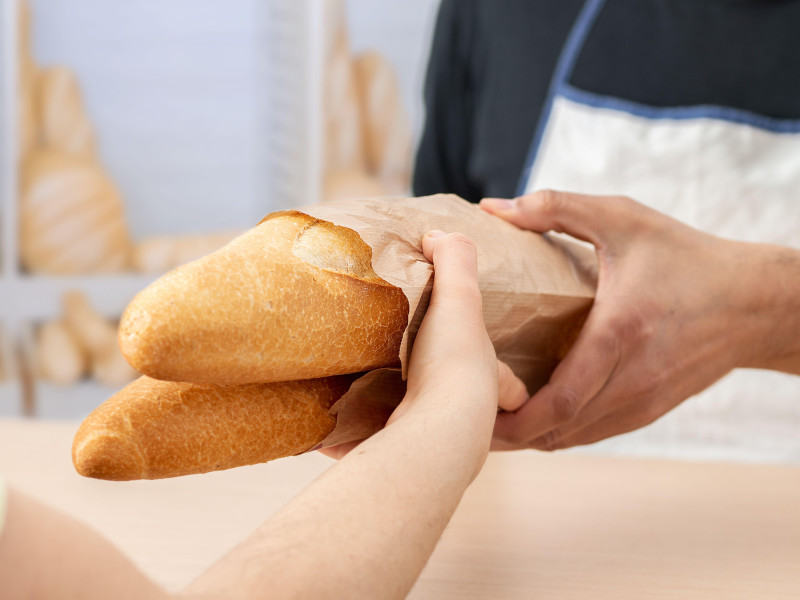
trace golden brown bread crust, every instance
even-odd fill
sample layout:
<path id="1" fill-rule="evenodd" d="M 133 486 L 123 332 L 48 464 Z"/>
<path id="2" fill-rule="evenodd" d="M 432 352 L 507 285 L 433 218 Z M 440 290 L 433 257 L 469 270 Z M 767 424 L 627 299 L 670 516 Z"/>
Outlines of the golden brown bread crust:
<path id="1" fill-rule="evenodd" d="M 318 378 L 399 364 L 399 348 L 408 319 L 408 302 L 402 290 L 381 279 L 371 268 L 372 250 L 355 231 L 292 210 L 267 216 L 260 224 L 215 253 L 171 271 L 138 294 L 126 310 L 120 325 L 119 344 L 125 357 L 135 369 L 156 379 L 223 384 L 242 384 Z"/>
<path id="2" fill-rule="evenodd" d="M 75 469 L 83 476 L 111 480 L 154 479 L 201 473 L 260 463 L 306 451 L 322 441 L 334 427 L 335 421 L 328 410 L 347 390 L 353 378 L 345 376 L 314 380 L 237 386 L 207 385 L 167 382 L 142 377 L 130 384 L 92 412 L 81 425 L 74 438 L 72 453 Z"/>

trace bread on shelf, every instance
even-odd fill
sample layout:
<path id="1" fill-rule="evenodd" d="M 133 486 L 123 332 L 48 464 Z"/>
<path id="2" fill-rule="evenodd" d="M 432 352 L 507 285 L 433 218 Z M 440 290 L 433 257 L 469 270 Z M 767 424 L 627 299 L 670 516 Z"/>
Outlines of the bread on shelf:
<path id="1" fill-rule="evenodd" d="M 389 196 L 390 192 L 377 178 L 361 171 L 338 171 L 327 174 L 323 183 L 322 198 L 324 202 L 334 202 L 349 199 L 368 198 Z"/>
<path id="2" fill-rule="evenodd" d="M 36 79 L 36 104 L 42 147 L 59 151 L 66 154 L 75 154 L 88 157 L 95 156 L 95 136 L 93 128 L 85 109 L 81 91 L 76 75 L 68 68 L 61 66 L 43 68 Z"/>
<path id="3" fill-rule="evenodd" d="M 34 152 L 24 163 L 21 176 L 20 247 L 22 264 L 30 272 L 54 275 L 71 275 L 121 272 L 129 268 L 131 247 L 122 199 L 115 186 L 101 167 L 92 159 L 51 150 Z"/>
<path id="4" fill-rule="evenodd" d="M 38 68 L 33 58 L 30 39 L 31 18 L 30 9 L 27 1 L 21 0 L 18 5 L 19 9 L 18 16 L 18 93 L 17 97 L 18 105 L 18 155 L 22 160 L 38 145 L 39 129 L 35 103 L 35 87 L 38 74 Z"/>
<path id="5" fill-rule="evenodd" d="M 322 102 L 323 106 L 324 138 L 324 173 L 330 173 L 340 171 L 366 171 L 366 159 L 364 151 L 363 136 L 357 85 L 346 29 L 342 28 L 335 35 L 324 73 Z"/>
<path id="6" fill-rule="evenodd" d="M 212 253 L 231 241 L 242 232 L 234 232 L 228 231 L 211 233 L 174 236 L 156 236 L 148 238 L 136 243 L 133 250 L 132 261 L 133 269 L 141 273 L 152 273 L 159 274 Z"/>
<path id="7" fill-rule="evenodd" d="M 409 189 L 412 165 L 412 137 L 409 119 L 404 106 L 400 88 L 395 72 L 388 60 L 376 51 L 366 51 L 354 57 L 354 67 L 360 107 L 361 121 L 367 167 L 369 172 L 374 175 L 391 194 L 403 194 Z"/>
<path id="8" fill-rule="evenodd" d="M 35 359 L 37 372 L 42 379 L 59 386 L 69 386 L 74 384 L 84 376 L 87 370 L 88 357 L 75 338 L 70 330 L 61 319 L 45 323 L 40 326 L 36 336 Z"/>
<path id="9" fill-rule="evenodd" d="M 98 383 L 112 387 L 124 385 L 136 377 L 137 373 L 125 360 L 117 345 L 117 327 L 109 320 L 95 310 L 85 295 L 78 291 L 70 291 L 63 296 L 64 320 L 66 326 L 80 347 L 89 358 L 91 375 Z"/>

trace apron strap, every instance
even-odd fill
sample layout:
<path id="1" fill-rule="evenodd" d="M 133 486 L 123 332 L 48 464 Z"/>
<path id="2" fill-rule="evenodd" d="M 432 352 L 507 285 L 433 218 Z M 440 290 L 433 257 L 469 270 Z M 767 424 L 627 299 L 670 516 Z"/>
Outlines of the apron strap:
<path id="1" fill-rule="evenodd" d="M 547 97 L 539 118 L 532 143 L 530 147 L 523 171 L 518 184 L 517 195 L 522 195 L 527 187 L 550 116 L 555 98 L 567 84 L 572 74 L 575 64 L 587 37 L 599 14 L 606 0 L 586 0 L 572 28 L 562 49 L 549 85 Z"/>

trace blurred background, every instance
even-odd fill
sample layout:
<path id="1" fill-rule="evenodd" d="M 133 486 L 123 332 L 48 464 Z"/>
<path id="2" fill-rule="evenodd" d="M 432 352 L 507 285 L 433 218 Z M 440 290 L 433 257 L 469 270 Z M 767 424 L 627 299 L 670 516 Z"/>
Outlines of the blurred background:
<path id="1" fill-rule="evenodd" d="M 422 83 L 438 1 L 431 0 L 379 3 L 369 0 L 143 0 L 127 3 L 92 0 L 0 0 L 0 344 L 0 416 L 80 419 L 136 375 L 123 360 L 116 346 L 116 321 L 132 296 L 164 271 L 213 251 L 272 211 L 345 197 L 408 194 L 413 150 L 422 122 Z"/>
<path id="2" fill-rule="evenodd" d="M 217 249 L 272 211 L 342 198 L 409 194 L 413 157 L 423 122 L 423 82 L 439 1 L 307 0 L 189 0 L 114 2 L 97 0 L 0 0 L 0 416 L 78 420 L 136 376 L 122 358 L 116 343 L 117 319 L 134 294 L 166 271 Z M 578 451 L 690 458 L 778 462 L 800 462 L 795 441 L 800 405 L 754 402 L 780 375 L 769 372 L 736 397 L 716 403 L 701 399 L 686 403 L 651 426 Z"/>

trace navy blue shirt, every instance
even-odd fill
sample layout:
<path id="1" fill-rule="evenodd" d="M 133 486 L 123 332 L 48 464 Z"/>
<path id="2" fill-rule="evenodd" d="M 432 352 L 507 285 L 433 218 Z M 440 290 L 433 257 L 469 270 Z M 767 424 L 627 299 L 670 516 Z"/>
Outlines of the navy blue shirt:
<path id="1" fill-rule="evenodd" d="M 413 188 L 416 196 L 449 191 L 474 202 L 485 196 L 513 197 L 548 92 L 551 76 L 565 41 L 584 2 L 580 0 L 443 0 L 439 12 L 425 86 L 426 121 L 416 160 Z M 800 0 L 607 0 L 581 52 L 569 83 L 580 89 L 659 107 L 706 105 L 727 106 L 774 118 L 800 119 Z"/>

